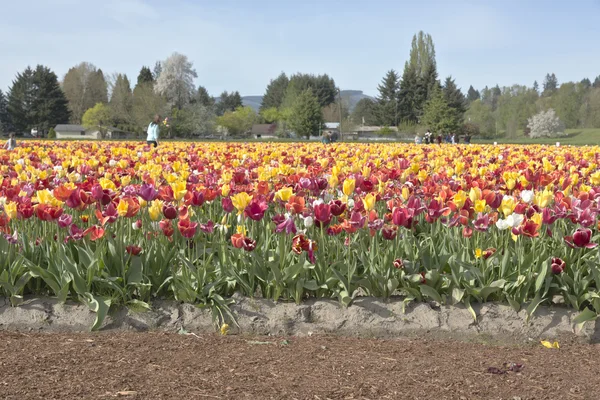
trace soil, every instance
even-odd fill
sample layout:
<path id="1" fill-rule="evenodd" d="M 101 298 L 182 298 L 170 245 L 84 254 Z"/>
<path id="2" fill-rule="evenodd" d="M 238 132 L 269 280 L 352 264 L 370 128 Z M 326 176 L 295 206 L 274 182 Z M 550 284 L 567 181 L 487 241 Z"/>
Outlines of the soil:
<path id="1" fill-rule="evenodd" d="M 600 345 L 584 344 L 574 341 L 561 343 L 560 349 L 546 349 L 537 341 L 524 345 L 503 346 L 426 338 L 374 339 L 315 335 L 303 337 L 247 336 L 154 332 L 48 333 L 25 333 L 0 331 L 0 398 L 5 399 L 283 399 L 524 399 L 597 399 L 600 386 Z M 508 362 L 514 363 L 512 372 L 502 365 Z"/>

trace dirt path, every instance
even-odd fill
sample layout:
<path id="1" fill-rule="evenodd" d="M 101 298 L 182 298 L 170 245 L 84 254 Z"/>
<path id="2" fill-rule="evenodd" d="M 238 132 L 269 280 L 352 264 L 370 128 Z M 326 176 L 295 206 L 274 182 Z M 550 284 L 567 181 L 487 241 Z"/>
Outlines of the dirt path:
<path id="1" fill-rule="evenodd" d="M 537 344 L 525 347 L 504 347 L 418 339 L 379 340 L 329 337 L 293 338 L 200 336 L 162 333 L 38 334 L 0 332 L 0 398 L 9 399 L 288 399 L 597 399 L 600 386 L 600 345 L 563 344 L 560 350 L 546 349 Z M 525 365 L 520 372 L 490 373 L 487 368 L 495 367 L 501 370 L 506 361 Z"/>

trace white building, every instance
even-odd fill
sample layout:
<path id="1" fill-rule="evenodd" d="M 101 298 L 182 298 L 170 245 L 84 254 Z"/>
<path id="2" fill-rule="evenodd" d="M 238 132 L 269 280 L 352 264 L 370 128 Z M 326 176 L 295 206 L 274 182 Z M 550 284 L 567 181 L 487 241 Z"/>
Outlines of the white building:
<path id="1" fill-rule="evenodd" d="M 64 125 L 58 125 L 55 127 L 56 137 L 58 139 L 71 139 L 94 140 L 101 139 L 102 137 L 101 133 L 97 128 L 87 129 L 80 125 L 66 124 Z"/>

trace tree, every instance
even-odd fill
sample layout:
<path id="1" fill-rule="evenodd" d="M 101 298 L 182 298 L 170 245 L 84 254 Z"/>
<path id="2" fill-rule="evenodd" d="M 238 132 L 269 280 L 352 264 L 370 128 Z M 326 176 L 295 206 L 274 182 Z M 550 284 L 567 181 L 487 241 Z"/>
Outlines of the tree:
<path id="1" fill-rule="evenodd" d="M 558 90 L 557 89 L 551 99 L 552 104 L 556 114 L 565 125 L 566 128 L 575 128 L 579 126 L 579 116 L 584 97 L 585 90 L 581 84 L 576 84 L 572 82 L 567 82 L 562 84 Z"/>
<path id="2" fill-rule="evenodd" d="M 423 108 L 427 97 L 427 91 L 421 80 L 417 74 L 417 70 L 408 62 L 406 62 L 402 78 L 400 85 L 399 102 L 398 112 L 400 120 L 406 123 L 413 124 L 417 124 L 423 112 Z"/>
<path id="3" fill-rule="evenodd" d="M 238 108 L 243 106 L 241 97 L 238 91 L 229 93 L 226 91 L 224 91 L 219 98 L 218 102 L 216 105 L 216 111 L 217 115 L 222 115 L 228 111 L 234 111 Z"/>
<path id="4" fill-rule="evenodd" d="M 187 56 L 178 53 L 174 53 L 161 64 L 161 70 L 159 76 L 156 78 L 155 89 L 159 94 L 165 97 L 169 105 L 176 108 L 181 109 L 189 103 L 195 91 L 194 78 L 197 78 L 197 73 L 193 67 L 193 63 L 188 60 Z"/>
<path id="5" fill-rule="evenodd" d="M 84 114 L 82 118 L 82 123 L 84 127 L 89 129 L 92 128 L 98 129 L 102 134 L 103 137 L 106 133 L 108 128 L 112 122 L 112 118 L 111 111 L 109 107 L 102 103 L 97 103 L 95 106 L 87 110 Z"/>
<path id="6" fill-rule="evenodd" d="M 467 96 L 467 100 L 469 104 L 481 98 L 479 91 L 474 89 L 472 85 L 471 85 L 468 90 Z"/>
<path id="7" fill-rule="evenodd" d="M 317 98 L 321 108 L 327 106 L 335 101 L 338 93 L 334 80 L 327 75 L 319 75 L 317 76 L 309 74 L 296 74 L 291 76 L 286 91 L 284 99 L 280 107 L 289 108 L 293 106 L 300 94 L 310 88 Z"/>
<path id="8" fill-rule="evenodd" d="M 149 67 L 143 66 L 137 78 L 137 85 L 135 86 L 140 85 L 146 83 L 154 83 L 154 77 Z"/>
<path id="9" fill-rule="evenodd" d="M 502 94 L 501 88 L 497 85 L 491 89 L 486 86 L 481 93 L 481 99 L 483 103 L 489 105 L 492 109 L 492 111 L 496 111 L 498 104 L 498 100 Z"/>
<path id="10" fill-rule="evenodd" d="M 285 97 L 287 88 L 290 81 L 286 74 L 282 72 L 278 77 L 273 80 L 271 80 L 267 87 L 264 95 L 262 101 L 260 108 L 261 111 L 267 109 L 274 107 L 277 108 L 281 107 Z"/>
<path id="11" fill-rule="evenodd" d="M 580 126 L 584 128 L 600 128 L 600 87 L 596 88 L 592 88 L 586 92 L 583 98 L 579 113 Z"/>
<path id="12" fill-rule="evenodd" d="M 8 104 L 7 99 L 1 89 L 0 91 L 0 132 L 5 132 L 3 133 L 9 132 L 13 129 L 11 129 L 10 119 L 8 111 Z"/>
<path id="13" fill-rule="evenodd" d="M 129 81 L 126 75 L 119 74 L 116 79 L 109 104 L 111 114 L 113 123 L 116 126 L 122 126 L 130 123 L 133 106 L 133 96 Z"/>
<path id="14" fill-rule="evenodd" d="M 484 103 L 479 99 L 471 103 L 465 115 L 465 119 L 471 123 L 477 125 L 482 135 L 487 138 L 495 136 L 495 121 L 493 112 L 490 105 Z"/>
<path id="15" fill-rule="evenodd" d="M 439 87 L 434 87 L 431 99 L 428 100 L 426 104 L 421 122 L 435 133 L 451 133 L 455 131 L 459 128 L 460 124 L 457 119 L 455 111 L 449 106 L 442 91 Z"/>
<path id="16" fill-rule="evenodd" d="M 163 115 L 168 111 L 168 107 L 166 101 L 163 97 L 156 93 L 151 83 L 144 83 L 146 84 L 137 85 L 133 92 L 132 113 L 132 120 L 136 127 L 135 131 L 144 132 L 151 121 L 156 114 Z"/>
<path id="17" fill-rule="evenodd" d="M 210 96 L 208 92 L 205 87 L 201 86 L 199 86 L 195 96 L 193 100 L 193 102 L 203 105 L 204 107 L 213 108 L 215 104 L 215 100 L 214 97 Z"/>
<path id="18" fill-rule="evenodd" d="M 228 134 L 235 136 L 245 134 L 250 131 L 256 120 L 257 116 L 255 112 L 251 107 L 247 106 L 248 107 L 239 107 L 233 111 L 227 111 L 221 116 L 216 119 L 217 124 L 227 129 Z"/>
<path id="19" fill-rule="evenodd" d="M 81 123 L 82 117 L 85 111 L 100 102 L 106 104 L 108 101 L 108 87 L 103 72 L 91 63 L 83 62 L 78 65 L 69 69 L 63 80 L 62 86 L 69 103 L 69 107 L 71 111 L 71 122 L 76 123 Z"/>
<path id="20" fill-rule="evenodd" d="M 466 110 L 466 99 L 462 92 L 456 85 L 455 81 L 450 76 L 446 78 L 443 88 L 443 93 L 447 103 L 454 111 L 456 120 L 462 122 L 463 117 Z"/>
<path id="21" fill-rule="evenodd" d="M 296 101 L 291 110 L 291 114 L 289 120 L 289 125 L 290 129 L 300 136 L 303 136 L 309 139 L 311 135 L 318 134 L 323 123 L 323 118 L 318 98 L 313 92 L 311 88 L 305 90 L 297 97 Z"/>
<path id="22" fill-rule="evenodd" d="M 162 71 L 162 65 L 161 61 L 157 61 L 153 69 L 153 80 L 156 82 Z"/>
<path id="23" fill-rule="evenodd" d="M 57 124 L 63 124 L 68 122 L 70 117 L 67 100 L 59 85 L 57 75 L 45 66 L 38 65 L 34 71 L 29 67 L 22 73 L 18 74 L 9 92 L 7 108 L 12 122 L 16 130 L 22 132 L 35 128 L 42 132 L 47 132 L 49 128 Z"/>
<path id="24" fill-rule="evenodd" d="M 50 139 L 56 139 L 56 132 L 54 128 L 52 127 L 51 127 L 48 132 L 47 138 Z"/>
<path id="25" fill-rule="evenodd" d="M 547 74 L 543 84 L 543 96 L 550 96 L 557 90 L 558 86 L 558 82 L 556 77 L 554 73 L 550 74 Z"/>
<path id="26" fill-rule="evenodd" d="M 534 138 L 541 137 L 554 137 L 564 132 L 564 127 L 553 109 L 548 109 L 550 110 L 540 112 L 529 119 L 527 127 L 530 129 L 530 137 Z"/>
<path id="27" fill-rule="evenodd" d="M 592 85 L 595 88 L 600 88 L 600 75 L 596 77 Z"/>
<path id="28" fill-rule="evenodd" d="M 274 123 L 282 119 L 282 115 L 276 107 L 272 107 L 264 109 L 260 110 L 260 115 L 265 122 L 268 123 Z"/>
<path id="29" fill-rule="evenodd" d="M 358 124 L 370 126 L 373 125 L 377 125 L 376 106 L 375 102 L 369 98 L 362 98 L 356 105 L 350 117 L 350 118 L 354 124 Z"/>
<path id="30" fill-rule="evenodd" d="M 497 102 L 497 107 L 495 111 L 496 120 L 498 124 L 498 129 L 505 131 L 505 136 L 515 138 L 517 135 L 518 131 L 526 128 L 528 118 L 535 114 L 537 110 L 536 103 L 539 95 L 536 91 L 524 85 L 514 85 L 510 87 L 504 87 Z"/>
<path id="31" fill-rule="evenodd" d="M 170 121 L 172 131 L 175 136 L 185 138 L 201 136 L 205 136 L 214 132 L 215 118 L 214 111 L 209 107 L 205 106 L 197 102 L 186 106 L 183 110 L 174 109 Z"/>
<path id="32" fill-rule="evenodd" d="M 345 101 L 339 98 L 336 102 L 332 103 L 327 106 L 322 108 L 322 112 L 323 116 L 325 122 L 340 122 L 349 117 L 349 112 L 348 107 Z"/>
<path id="33" fill-rule="evenodd" d="M 379 94 L 377 98 L 377 118 L 379 125 L 390 126 L 398 126 L 399 92 L 400 86 L 399 77 L 395 70 L 393 69 L 387 72 L 381 83 L 378 87 Z"/>
<path id="34" fill-rule="evenodd" d="M 533 84 L 533 90 L 534 90 L 539 93 L 539 86 L 537 80 L 535 80 Z"/>
<path id="35" fill-rule="evenodd" d="M 592 86 L 591 80 L 587 78 L 583 78 L 580 83 L 583 89 L 587 90 L 588 89 Z"/>

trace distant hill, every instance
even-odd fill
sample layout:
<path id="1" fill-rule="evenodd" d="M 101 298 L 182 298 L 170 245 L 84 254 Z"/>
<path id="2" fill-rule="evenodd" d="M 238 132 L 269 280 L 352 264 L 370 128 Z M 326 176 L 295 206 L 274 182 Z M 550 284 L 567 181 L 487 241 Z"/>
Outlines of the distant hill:
<path id="1" fill-rule="evenodd" d="M 352 112 L 359 101 L 364 98 L 373 98 L 365 94 L 359 90 L 341 90 L 341 96 L 343 101 L 347 103 L 349 108 L 350 112 Z M 257 113 L 262 102 L 263 96 L 243 96 L 242 101 L 243 105 L 252 107 Z"/>

